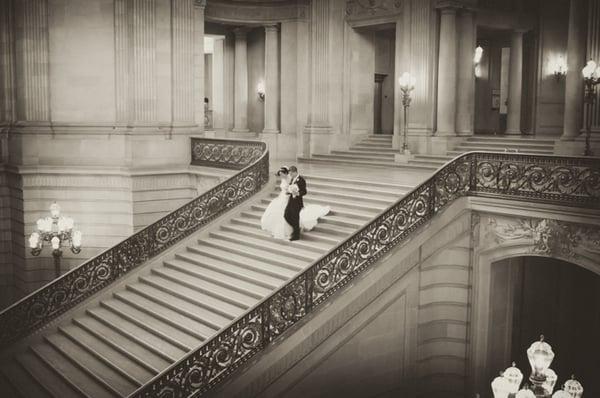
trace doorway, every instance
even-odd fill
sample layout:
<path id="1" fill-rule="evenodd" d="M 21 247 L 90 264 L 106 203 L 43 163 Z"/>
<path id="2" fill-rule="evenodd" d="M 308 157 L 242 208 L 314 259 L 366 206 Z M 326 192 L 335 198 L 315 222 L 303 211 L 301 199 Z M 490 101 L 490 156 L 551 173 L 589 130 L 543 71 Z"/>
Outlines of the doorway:
<path id="1" fill-rule="evenodd" d="M 584 386 L 585 396 L 600 397 L 600 380 L 596 377 L 600 372 L 600 312 L 600 276 L 572 263 L 552 258 L 526 256 L 502 260 L 492 264 L 492 281 L 490 295 L 490 323 L 488 339 L 488 377 L 490 381 L 513 361 L 524 374 L 524 382 L 529 376 L 531 371 L 526 352 L 530 345 L 543 334 L 546 342 L 550 344 L 555 354 L 551 367 L 558 375 L 557 389 L 573 374 Z"/>
<path id="2" fill-rule="evenodd" d="M 373 132 L 376 134 L 393 134 L 394 114 L 394 79 L 395 57 L 395 27 L 391 28 L 387 25 L 383 25 L 373 32 L 373 42 L 375 61 L 374 69 L 373 118 Z"/>

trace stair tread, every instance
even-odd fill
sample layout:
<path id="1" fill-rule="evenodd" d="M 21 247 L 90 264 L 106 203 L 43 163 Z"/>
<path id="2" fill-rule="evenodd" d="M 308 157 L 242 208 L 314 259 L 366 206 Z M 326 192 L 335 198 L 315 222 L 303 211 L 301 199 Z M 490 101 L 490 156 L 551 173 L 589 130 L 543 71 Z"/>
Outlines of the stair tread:
<path id="1" fill-rule="evenodd" d="M 180 294 L 201 302 L 208 307 L 218 307 L 217 316 L 222 312 L 229 315 L 220 315 L 226 320 L 233 314 L 240 314 L 255 304 L 257 299 L 234 290 L 210 283 L 204 280 L 164 267 L 160 267 L 152 270 L 152 274 L 140 278 L 144 281 L 150 281 L 156 284 L 161 283 L 163 287 L 176 292 Z"/>
<path id="2" fill-rule="evenodd" d="M 354 160 L 336 158 L 330 155 L 315 155 L 315 157 L 308 159 L 302 159 L 305 161 L 320 161 L 340 163 L 346 164 L 359 165 L 389 167 L 402 168 L 421 169 L 434 170 L 436 169 L 428 166 L 414 165 L 404 163 L 400 163 L 380 161 L 365 161 L 353 159 Z"/>
<path id="3" fill-rule="evenodd" d="M 24 398 L 13 385 L 11 381 L 6 377 L 2 371 L 0 371 L 0 396 L 4 397 L 19 398 Z"/>
<path id="4" fill-rule="evenodd" d="M 42 398 L 53 398 L 49 391 L 41 385 L 13 358 L 11 363 L 3 363 L 2 372 L 11 383 L 21 396 L 29 398 L 29 397 Z"/>
<path id="5" fill-rule="evenodd" d="M 150 310 L 183 327 L 187 327 L 191 331 L 205 339 L 212 335 L 223 326 L 228 323 L 227 318 L 211 312 L 204 308 L 180 298 L 174 296 L 142 281 L 135 283 L 127 285 L 128 290 L 125 292 L 120 292 L 116 294 L 119 298 L 124 297 L 131 302 L 146 306 Z"/>
<path id="6" fill-rule="evenodd" d="M 229 224 L 221 226 L 221 230 L 231 233 L 234 233 L 239 236 L 249 237 L 254 239 L 258 239 L 264 242 L 269 243 L 275 242 L 285 248 L 302 247 L 315 252 L 321 254 L 327 251 L 331 248 L 331 242 L 315 239 L 309 239 L 301 241 L 291 242 L 286 240 L 276 239 L 268 232 L 261 229 L 255 228 L 244 227 L 237 224 Z M 263 210 L 259 208 L 258 210 Z"/>
<path id="7" fill-rule="evenodd" d="M 181 350 L 189 351 L 203 342 L 205 337 L 199 337 L 182 330 L 178 327 L 174 326 L 170 322 L 166 322 L 161 318 L 156 317 L 129 304 L 123 300 L 115 299 L 110 299 L 102 302 L 103 306 L 112 312 L 124 317 L 131 322 L 135 322 L 138 327 L 146 326 L 151 331 L 159 332 L 161 336 L 167 336 L 172 339 L 172 343 L 177 345 Z"/>
<path id="8" fill-rule="evenodd" d="M 114 297 L 120 300 L 130 306 L 147 314 L 148 316 L 156 318 L 197 339 L 201 342 L 205 341 L 210 334 L 211 336 L 215 329 L 209 327 L 159 303 L 153 301 L 132 291 L 121 291 L 114 293 Z"/>
<path id="9" fill-rule="evenodd" d="M 347 208 L 360 210 L 364 212 L 372 213 L 374 217 L 386 208 L 387 206 L 381 203 L 370 203 L 366 204 L 361 202 L 358 203 L 336 198 L 333 202 L 333 199 L 311 197 L 307 197 L 304 201 L 305 205 L 316 204 L 326 206 L 330 206 L 334 212 L 340 208 Z M 271 200 L 267 199 L 263 199 L 262 203 L 268 204 Z M 273 198 L 277 195 L 272 195 Z"/>
<path id="10" fill-rule="evenodd" d="M 185 273 L 169 267 L 158 267 L 151 271 L 163 278 L 171 279 L 172 281 L 188 288 L 195 289 L 213 294 L 221 300 L 230 300 L 234 303 L 241 303 L 236 306 L 243 305 L 245 309 L 251 306 L 264 296 L 251 291 L 247 293 L 237 287 L 237 283 L 242 283 L 239 280 L 234 284 L 230 286 L 222 282 L 219 284 L 188 273 Z"/>
<path id="11" fill-rule="evenodd" d="M 59 327 L 60 332 L 64 334 L 85 349 L 89 351 L 97 358 L 102 361 L 114 366 L 122 373 L 123 377 L 128 378 L 131 382 L 140 386 L 153 377 L 155 373 L 150 372 L 100 339 L 78 326 L 73 324 Z"/>
<path id="12" fill-rule="evenodd" d="M 411 187 L 404 185 L 400 184 L 396 184 L 388 182 L 370 181 L 359 180 L 354 178 L 342 178 L 330 176 L 321 176 L 310 174 L 302 174 L 309 180 L 313 180 L 325 182 L 330 182 L 339 183 L 345 186 L 351 186 L 351 187 L 359 185 L 362 186 L 367 186 L 371 188 L 376 187 L 395 189 L 399 189 L 402 190 L 408 188 L 410 189 Z"/>
<path id="13" fill-rule="evenodd" d="M 215 257 L 219 260 L 227 262 L 234 262 L 237 267 L 247 268 L 253 272 L 258 272 L 265 275 L 270 275 L 275 278 L 286 280 L 295 275 L 297 271 L 282 267 L 269 263 L 250 261 L 242 255 L 228 251 L 226 247 L 218 247 L 206 245 L 200 242 L 195 246 L 191 246 L 187 249 L 198 254 L 210 255 L 211 257 Z"/>
<path id="14" fill-rule="evenodd" d="M 119 394 L 125 396 L 136 390 L 139 386 L 103 362 L 99 360 L 91 353 L 71 340 L 67 336 L 57 333 L 46 336 L 46 340 L 56 349 L 71 361 L 72 361 L 78 366 L 101 379 L 105 383 L 107 384 Z"/>
<path id="15" fill-rule="evenodd" d="M 339 197 L 346 198 L 363 202 L 371 202 L 382 203 L 384 204 L 394 202 L 398 198 L 394 195 L 386 194 L 382 194 L 378 195 L 374 193 L 366 194 L 354 192 L 350 190 L 340 190 L 321 188 L 320 187 L 316 189 L 311 189 L 309 193 L 306 197 L 307 201 L 313 196 L 320 195 L 330 197 Z"/>
<path id="16" fill-rule="evenodd" d="M 333 234 L 331 230 L 332 226 L 323 226 L 322 224 L 317 226 L 312 230 L 305 233 L 308 237 L 313 236 L 324 237 L 328 239 L 334 240 L 336 245 L 344 239 L 344 236 L 348 235 L 352 232 L 345 233 L 345 231 L 336 231 L 337 234 Z M 242 225 L 250 227 L 260 229 L 261 228 L 260 221 L 253 219 L 240 219 L 238 220 L 233 220 L 235 225 Z"/>
<path id="17" fill-rule="evenodd" d="M 212 238 L 206 238 L 199 242 L 200 245 L 205 244 L 225 250 L 237 251 L 237 253 L 243 253 L 242 256 L 247 257 L 245 261 L 258 261 L 281 266 L 282 267 L 297 271 L 303 269 L 306 264 L 306 262 L 291 256 L 286 256 L 259 249 L 253 248 L 243 245 Z"/>
<path id="18" fill-rule="evenodd" d="M 212 257 L 188 251 L 184 253 L 178 253 L 175 258 L 166 262 L 191 271 L 196 269 L 200 270 L 192 272 L 211 272 L 217 276 L 224 275 L 236 281 L 241 280 L 245 281 L 249 284 L 259 286 L 265 289 L 270 290 L 281 285 L 282 282 L 288 278 L 287 274 L 293 274 L 293 272 L 286 273 L 264 272 L 268 270 L 263 268 L 255 269 L 244 266 L 239 265 L 227 260 Z M 213 253 L 219 255 L 219 249 L 206 248 Z"/>
<path id="19" fill-rule="evenodd" d="M 86 330 L 88 333 L 93 334 L 98 338 L 104 340 L 109 344 L 117 347 L 131 355 L 146 364 L 157 373 L 169 366 L 171 362 L 156 354 L 133 339 L 127 337 L 120 333 L 114 328 L 108 326 L 90 315 L 75 318 L 74 323 L 78 326 Z"/>
<path id="20" fill-rule="evenodd" d="M 279 253 L 283 255 L 291 255 L 305 257 L 300 260 L 309 261 L 313 261 L 325 253 L 326 250 L 313 244 L 311 245 L 305 241 L 303 242 L 289 242 L 273 238 L 267 238 L 270 240 L 266 240 L 230 231 L 222 230 L 218 232 L 211 232 L 211 236 L 220 239 L 230 241 L 234 241 L 242 245 L 246 245 L 254 247 L 274 253 Z M 306 247 L 311 247 L 315 250 L 310 250 Z"/>
<path id="21" fill-rule="evenodd" d="M 398 195 L 402 193 L 412 189 L 414 187 L 408 186 L 387 187 L 371 186 L 358 186 L 351 183 L 345 184 L 338 183 L 313 181 L 309 181 L 309 188 L 316 186 L 320 188 L 324 188 L 336 190 L 344 190 L 351 189 L 357 192 L 370 192 L 383 195 L 387 195 L 391 196 Z"/>
<path id="22" fill-rule="evenodd" d="M 27 371 L 33 378 L 47 389 L 51 396 L 65 398 L 74 397 L 72 398 L 81 397 L 81 392 L 68 383 L 42 360 L 31 350 L 28 350 L 17 355 L 17 360 Z"/>

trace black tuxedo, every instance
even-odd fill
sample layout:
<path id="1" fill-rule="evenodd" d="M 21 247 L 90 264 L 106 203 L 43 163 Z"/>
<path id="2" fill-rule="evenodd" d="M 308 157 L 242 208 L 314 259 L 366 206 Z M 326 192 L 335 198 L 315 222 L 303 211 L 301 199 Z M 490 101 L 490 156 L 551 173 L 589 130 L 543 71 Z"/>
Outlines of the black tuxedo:
<path id="1" fill-rule="evenodd" d="M 292 239 L 298 239 L 300 235 L 300 212 L 304 206 L 303 201 L 303 196 L 307 194 L 306 186 L 306 182 L 304 178 L 298 175 L 290 184 L 291 185 L 295 184 L 298 186 L 299 190 L 298 196 L 294 197 L 290 194 L 289 195 L 288 203 L 285 210 L 284 217 L 287 222 L 293 227 Z"/>

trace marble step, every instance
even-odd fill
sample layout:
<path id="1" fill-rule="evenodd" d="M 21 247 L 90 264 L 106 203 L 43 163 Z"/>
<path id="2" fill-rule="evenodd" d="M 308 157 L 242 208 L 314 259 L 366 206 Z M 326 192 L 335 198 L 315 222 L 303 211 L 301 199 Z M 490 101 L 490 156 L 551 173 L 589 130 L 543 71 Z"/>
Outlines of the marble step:
<path id="1" fill-rule="evenodd" d="M 387 168 L 387 167 L 429 171 L 434 171 L 438 168 L 429 166 L 423 166 L 416 164 L 379 161 L 366 161 L 354 159 L 350 159 L 338 158 L 333 155 L 315 155 L 311 158 L 301 158 L 302 161 L 318 163 L 325 163 L 366 166 L 379 167 Z"/>

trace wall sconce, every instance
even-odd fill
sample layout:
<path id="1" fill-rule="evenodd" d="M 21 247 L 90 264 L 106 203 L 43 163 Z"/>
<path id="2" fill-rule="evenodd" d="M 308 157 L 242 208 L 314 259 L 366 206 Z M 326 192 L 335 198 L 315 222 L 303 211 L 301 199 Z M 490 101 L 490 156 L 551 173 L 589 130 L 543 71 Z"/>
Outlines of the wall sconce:
<path id="1" fill-rule="evenodd" d="M 483 53 L 483 49 L 481 46 L 477 46 L 474 54 L 473 61 L 475 66 L 474 71 L 475 77 L 477 78 L 481 77 L 482 71 L 481 73 L 481 68 L 480 64 L 482 57 Z"/>
<path id="2" fill-rule="evenodd" d="M 565 58 L 562 55 L 555 58 L 549 62 L 549 68 L 552 73 L 555 77 L 556 81 L 560 81 L 560 79 L 566 76 L 568 68 Z"/>
<path id="3" fill-rule="evenodd" d="M 265 97 L 265 86 L 263 81 L 261 79 L 257 85 L 257 93 L 261 101 L 264 101 Z"/>

